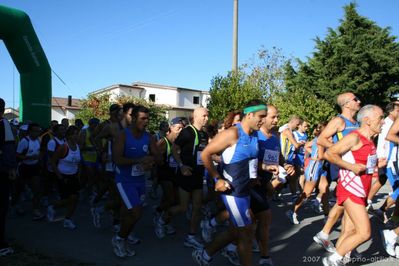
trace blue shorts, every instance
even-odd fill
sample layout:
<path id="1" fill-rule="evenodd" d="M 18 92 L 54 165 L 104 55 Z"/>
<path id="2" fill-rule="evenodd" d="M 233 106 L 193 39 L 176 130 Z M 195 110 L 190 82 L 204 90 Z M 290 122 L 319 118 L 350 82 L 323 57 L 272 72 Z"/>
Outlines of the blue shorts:
<path id="1" fill-rule="evenodd" d="M 221 194 L 221 197 L 227 210 L 228 210 L 230 217 L 230 219 L 235 227 L 244 227 L 248 225 L 252 224 L 252 221 L 250 213 L 250 196 L 241 197 L 237 197 L 229 195 Z"/>
<path id="2" fill-rule="evenodd" d="M 332 181 L 336 181 L 338 178 L 339 168 L 338 166 L 334 164 L 330 164 L 329 171 L 330 169 L 330 177 Z"/>
<path id="3" fill-rule="evenodd" d="M 327 176 L 327 172 L 323 169 L 323 165 L 324 161 L 316 160 L 309 160 L 309 164 L 307 166 L 305 170 L 305 177 L 306 181 L 314 181 L 314 182 L 318 181 L 321 176 Z"/>
<path id="4" fill-rule="evenodd" d="M 145 197 L 145 182 L 139 182 L 135 183 L 127 182 L 117 182 L 116 185 L 122 200 L 127 208 L 127 209 L 131 209 L 142 205 L 144 201 Z"/>
<path id="5" fill-rule="evenodd" d="M 392 199 L 396 201 L 399 195 L 399 177 L 397 172 L 393 169 L 389 167 L 387 167 L 386 170 L 386 174 L 387 176 L 393 191 L 391 195 L 390 195 Z"/>

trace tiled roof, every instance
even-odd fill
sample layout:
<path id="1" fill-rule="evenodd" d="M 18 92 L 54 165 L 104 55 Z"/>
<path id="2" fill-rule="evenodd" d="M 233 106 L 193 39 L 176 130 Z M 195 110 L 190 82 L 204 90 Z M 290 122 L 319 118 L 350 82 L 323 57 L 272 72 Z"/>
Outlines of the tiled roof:
<path id="1" fill-rule="evenodd" d="M 59 107 L 67 109 L 81 109 L 81 104 L 80 99 L 78 99 L 72 98 L 72 105 L 70 106 L 68 106 L 68 98 L 56 97 L 52 97 L 52 107 Z"/>

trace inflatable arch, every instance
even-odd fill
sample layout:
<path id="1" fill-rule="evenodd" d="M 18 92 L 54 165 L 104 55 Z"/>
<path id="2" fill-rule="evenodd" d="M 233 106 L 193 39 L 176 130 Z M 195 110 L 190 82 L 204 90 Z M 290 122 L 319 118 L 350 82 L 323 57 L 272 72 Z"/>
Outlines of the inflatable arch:
<path id="1" fill-rule="evenodd" d="M 47 126 L 51 118 L 51 69 L 47 59 L 38 39 L 28 15 L 22 11 L 0 5 L 0 37 L 4 42 L 7 49 L 14 63 L 20 74 L 20 121 L 35 121 L 43 126 Z"/>

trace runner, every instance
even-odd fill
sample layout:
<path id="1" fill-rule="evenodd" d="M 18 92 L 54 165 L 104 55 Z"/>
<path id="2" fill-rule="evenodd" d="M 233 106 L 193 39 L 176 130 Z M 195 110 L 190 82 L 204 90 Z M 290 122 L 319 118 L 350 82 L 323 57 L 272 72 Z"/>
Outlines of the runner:
<path id="1" fill-rule="evenodd" d="M 28 136 L 22 138 L 18 144 L 17 151 L 17 158 L 21 160 L 21 161 L 18 167 L 18 171 L 20 180 L 23 184 L 27 183 L 31 189 L 33 193 L 33 220 L 40 220 L 46 216 L 41 212 L 40 207 L 41 190 L 40 161 L 39 162 L 40 154 L 40 142 L 39 138 L 41 131 L 40 126 L 35 123 L 31 123 L 28 127 Z M 18 196 L 21 191 L 19 191 Z"/>
<path id="2" fill-rule="evenodd" d="M 295 139 L 298 143 L 302 143 L 305 144 L 297 149 L 296 148 L 295 154 L 294 165 L 296 169 L 297 176 L 299 177 L 299 181 L 300 189 L 303 190 L 305 180 L 304 171 L 305 150 L 304 146 L 308 140 L 308 137 L 307 132 L 309 127 L 308 122 L 301 119 L 297 130 L 292 132 L 295 138 Z"/>
<path id="3" fill-rule="evenodd" d="M 372 105 L 366 105 L 358 111 L 357 120 L 360 124 L 360 128 L 350 133 L 341 140 L 329 148 L 324 155 L 327 160 L 340 168 L 337 190 L 337 205 L 344 207 L 343 228 L 336 246 L 336 250 L 332 255 L 323 258 L 323 265 L 338 265 L 342 262 L 343 256 L 349 253 L 361 244 L 370 238 L 371 232 L 370 221 L 366 210 L 367 200 L 367 196 L 370 190 L 373 174 L 377 165 L 376 149 L 372 140 L 375 137 L 381 132 L 381 128 L 384 122 L 383 111 L 378 106 Z M 386 163 L 386 159 L 379 159 L 378 165 L 381 166 Z"/>
<path id="4" fill-rule="evenodd" d="M 326 126 L 326 123 L 319 123 L 316 128 L 314 132 L 315 138 L 311 141 L 312 145 L 309 164 L 307 166 L 305 172 L 305 176 L 306 180 L 303 191 L 298 199 L 296 200 L 292 210 L 288 211 L 287 215 L 289 219 L 292 224 L 299 224 L 297 217 L 297 213 L 304 201 L 310 197 L 316 185 L 319 185 L 319 189 L 322 193 L 323 197 L 315 200 L 320 204 L 322 198 L 323 200 L 323 207 L 328 207 L 328 201 L 327 194 L 325 193 L 328 188 L 327 174 L 325 170 L 323 170 L 323 163 L 324 161 L 320 159 L 321 157 L 318 150 L 317 139 L 319 135 L 323 130 Z"/>
<path id="5" fill-rule="evenodd" d="M 55 217 L 55 210 L 65 206 L 66 210 L 63 226 L 69 229 L 76 229 L 76 226 L 72 219 L 72 217 L 76 209 L 79 199 L 79 195 L 80 185 L 79 181 L 81 172 L 81 153 L 78 145 L 79 129 L 75 126 L 70 126 L 66 131 L 66 139 L 64 144 L 58 147 L 51 159 L 52 169 L 58 179 L 58 183 L 61 200 L 57 200 L 53 204 L 48 206 L 47 213 L 47 217 L 49 221 L 54 221 Z"/>
<path id="6" fill-rule="evenodd" d="M 119 257 L 131 256 L 135 255 L 135 251 L 132 249 L 127 241 L 128 236 L 131 234 L 135 225 L 142 215 L 142 206 L 145 196 L 145 172 L 151 169 L 158 158 L 156 143 L 150 136 L 146 129 L 149 122 L 149 110 L 142 106 L 136 106 L 133 111 L 132 116 L 133 118 L 131 126 L 121 131 L 115 142 L 113 149 L 113 159 L 116 165 L 116 175 L 115 180 L 117 188 L 122 199 L 121 214 L 121 226 L 120 230 L 112 239 L 112 244 L 115 255 Z"/>
<path id="7" fill-rule="evenodd" d="M 253 222 L 250 207 L 250 179 L 257 177 L 258 157 L 258 141 L 254 131 L 259 130 L 266 115 L 267 106 L 261 101 L 257 100 L 253 100 L 246 105 L 243 111 L 243 117 L 241 123 L 219 133 L 205 149 L 202 155 L 202 159 L 209 173 L 215 180 L 215 190 L 222 192 L 221 196 L 230 216 L 231 225 L 228 231 L 222 233 L 216 237 L 214 241 L 207 245 L 205 249 L 200 249 L 193 251 L 192 255 L 194 260 L 200 265 L 208 265 L 213 255 L 222 248 L 233 241 L 237 241 L 241 264 L 245 266 L 252 265 L 252 252 Z M 214 166 L 212 159 L 212 155 L 222 153 L 222 162 L 223 178 L 219 173 Z"/>
<path id="8" fill-rule="evenodd" d="M 159 181 L 162 188 L 163 194 L 161 199 L 160 204 L 155 211 L 154 223 L 155 229 L 155 233 L 158 238 L 162 238 L 165 236 L 165 232 L 170 235 L 176 232 L 171 223 L 163 225 L 156 222 L 162 214 L 163 212 L 167 212 L 171 206 L 176 205 L 178 201 L 178 189 L 176 177 L 177 169 L 178 166 L 173 156 L 171 151 L 173 143 L 180 133 L 183 128 L 180 117 L 175 117 L 177 118 L 172 119 L 169 127 L 169 131 L 166 136 L 160 139 L 157 144 L 158 150 L 162 154 L 163 158 L 163 165 L 158 166 L 157 170 L 159 177 Z"/>
<path id="9" fill-rule="evenodd" d="M 179 186 L 179 204 L 170 208 L 169 212 L 160 217 L 157 222 L 161 225 L 170 223 L 171 218 L 182 212 L 186 212 L 191 198 L 192 207 L 192 211 L 190 219 L 190 225 L 188 233 L 184 240 L 184 246 L 189 247 L 200 248 L 204 245 L 195 237 L 198 229 L 201 218 L 202 195 L 204 171 L 204 167 L 201 158 L 201 153 L 208 143 L 208 135 L 202 130 L 207 123 L 208 119 L 208 111 L 204 108 L 198 108 L 194 110 L 193 119 L 193 123 L 182 130 L 172 146 L 172 153 L 180 169 L 177 175 L 177 182 Z"/>
<path id="10" fill-rule="evenodd" d="M 331 120 L 318 138 L 317 143 L 319 146 L 319 153 L 322 157 L 320 158 L 324 160 L 323 155 L 326 149 L 330 147 L 352 131 L 358 128 L 359 126 L 358 122 L 353 118 L 359 110 L 361 102 L 359 98 L 352 93 L 348 92 L 347 93 L 343 93 L 337 96 L 337 103 L 341 110 L 341 114 Z M 343 211 L 343 207 L 335 204 L 329 213 L 328 218 L 322 230 L 313 237 L 314 241 L 330 252 L 334 252 L 334 246 L 328 239 L 330 232 L 335 224 L 342 215 Z M 335 165 L 330 165 L 329 173 L 331 181 L 335 181 L 338 177 L 338 169 Z"/>
<path id="11" fill-rule="evenodd" d="M 0 97 L 0 257 L 9 255 L 14 253 L 13 249 L 7 242 L 5 234 L 7 213 L 9 208 L 10 181 L 15 180 L 16 176 L 16 168 L 17 164 L 16 160 L 15 143 L 15 139 L 10 125 L 7 119 L 3 118 L 4 113 L 5 109 L 5 101 Z"/>

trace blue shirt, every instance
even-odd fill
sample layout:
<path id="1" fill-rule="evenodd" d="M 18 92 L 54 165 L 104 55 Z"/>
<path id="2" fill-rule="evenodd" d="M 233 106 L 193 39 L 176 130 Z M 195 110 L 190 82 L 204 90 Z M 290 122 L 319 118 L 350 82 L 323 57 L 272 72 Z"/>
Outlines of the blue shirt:
<path id="1" fill-rule="evenodd" d="M 150 135 L 148 132 L 144 132 L 140 138 L 135 138 L 132 134 L 129 128 L 124 129 L 125 133 L 124 154 L 123 152 L 123 157 L 135 159 L 141 158 L 149 154 Z M 117 165 L 116 170 L 115 182 L 141 182 L 145 181 L 145 174 L 140 164 L 135 164 L 131 165 Z"/>
<path id="2" fill-rule="evenodd" d="M 255 132 L 249 135 L 243 131 L 241 124 L 237 124 L 236 127 L 238 131 L 238 138 L 237 143 L 223 151 L 222 156 L 222 161 L 221 165 L 224 179 L 230 183 L 232 190 L 228 192 L 230 195 L 239 197 L 249 196 L 249 191 L 250 171 L 252 174 L 255 170 L 255 177 L 256 177 L 258 150 L 258 140 Z"/>
<path id="3" fill-rule="evenodd" d="M 259 148 L 259 152 L 258 156 L 259 160 L 260 161 L 266 164 L 274 165 L 278 165 L 279 164 L 280 152 L 281 150 L 279 138 L 274 134 L 270 137 L 265 136 L 260 130 L 257 133 L 258 142 Z M 263 171 L 259 171 L 259 176 L 263 179 L 270 179 L 273 175 L 269 172 Z"/>

